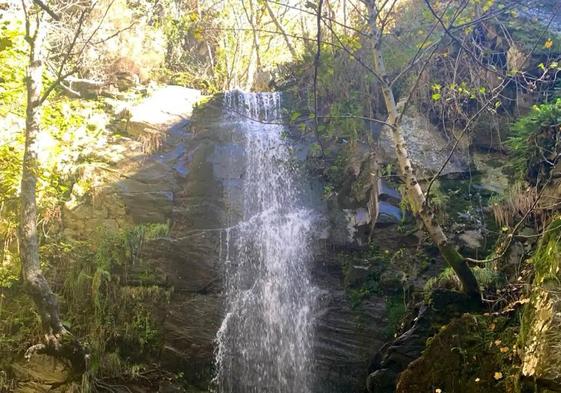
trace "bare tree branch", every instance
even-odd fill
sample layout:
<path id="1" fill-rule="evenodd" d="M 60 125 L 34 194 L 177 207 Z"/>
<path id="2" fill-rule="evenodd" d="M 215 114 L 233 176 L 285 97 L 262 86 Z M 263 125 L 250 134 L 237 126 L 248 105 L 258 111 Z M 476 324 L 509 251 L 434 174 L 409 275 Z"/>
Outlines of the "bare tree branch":
<path id="1" fill-rule="evenodd" d="M 60 21 L 61 17 L 57 14 L 41 0 L 33 0 L 33 2 L 46 12 L 52 18 L 57 21 Z"/>

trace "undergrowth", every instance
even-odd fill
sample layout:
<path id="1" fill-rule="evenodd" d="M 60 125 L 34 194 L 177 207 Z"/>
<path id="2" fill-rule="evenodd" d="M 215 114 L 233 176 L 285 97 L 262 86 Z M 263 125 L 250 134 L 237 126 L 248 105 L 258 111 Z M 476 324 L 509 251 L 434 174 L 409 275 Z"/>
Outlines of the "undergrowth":
<path id="1" fill-rule="evenodd" d="M 81 382 L 81 392 L 93 391 L 99 381 L 122 381 L 139 379 L 144 370 L 154 367 L 146 361 L 158 353 L 161 342 L 162 307 L 169 301 L 171 289 L 154 283 L 155 269 L 142 260 L 142 247 L 150 240 L 167 235 L 169 229 L 167 224 L 148 224 L 117 232 L 100 232 L 97 237 L 89 242 L 58 242 L 42 248 L 45 262 L 50 266 L 48 270 L 49 280 L 54 283 L 55 291 L 61 295 L 61 311 L 65 318 L 63 323 L 82 343 L 89 353 L 88 369 Z M 16 282 L 11 288 L 2 288 L 0 292 L 0 369 L 8 372 L 10 363 L 20 358 L 25 350 L 41 336 L 40 320 L 30 300 L 23 291 L 20 283 Z"/>

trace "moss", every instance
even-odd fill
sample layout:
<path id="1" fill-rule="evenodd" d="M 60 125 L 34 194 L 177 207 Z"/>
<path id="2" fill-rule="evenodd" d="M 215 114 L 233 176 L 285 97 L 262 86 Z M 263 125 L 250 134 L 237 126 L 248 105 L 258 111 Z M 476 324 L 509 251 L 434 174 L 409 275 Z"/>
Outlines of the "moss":
<path id="1" fill-rule="evenodd" d="M 548 226 L 536 252 L 532 259 L 532 261 L 535 267 L 535 282 L 539 285 L 552 281 L 555 285 L 559 285 L 561 265 L 561 245 L 559 244 L 561 239 L 561 215 L 553 219 Z"/>
<path id="2" fill-rule="evenodd" d="M 425 284 L 424 289 L 424 295 L 426 302 L 430 297 L 430 295 L 433 290 L 438 288 L 449 289 L 455 289 L 459 290 L 461 287 L 460 283 L 452 268 L 446 267 L 438 276 L 430 278 Z M 491 290 L 496 287 L 504 280 L 501 274 L 490 267 L 481 267 L 477 266 L 472 268 L 472 271 L 480 287 L 483 292 Z"/>
<path id="3" fill-rule="evenodd" d="M 561 333 L 559 328 L 561 324 L 561 276 L 560 272 L 561 266 L 561 248 L 559 244 L 561 237 L 561 217 L 557 216 L 551 221 L 544 234 L 532 259 L 535 269 L 535 276 L 529 301 L 524 310 L 518 343 L 523 353 L 523 374 L 539 381 L 552 381 L 558 385 L 561 381 L 561 360 L 559 343 L 561 342 Z"/>
<path id="4" fill-rule="evenodd" d="M 433 392 L 437 389 L 451 393 L 474 393 L 513 392 L 518 380 L 520 365 L 515 352 L 515 345 L 518 327 L 515 318 L 500 317 L 465 314 L 442 328 L 440 332 L 428 341 L 422 357 L 411 363 L 407 370 L 400 375 L 397 393 L 424 392 Z"/>
<path id="5" fill-rule="evenodd" d="M 385 331 L 386 337 L 389 338 L 394 337 L 400 329 L 402 321 L 407 311 L 407 306 L 404 300 L 404 297 L 399 295 L 394 295 L 386 298 L 386 309 L 388 321 Z"/>

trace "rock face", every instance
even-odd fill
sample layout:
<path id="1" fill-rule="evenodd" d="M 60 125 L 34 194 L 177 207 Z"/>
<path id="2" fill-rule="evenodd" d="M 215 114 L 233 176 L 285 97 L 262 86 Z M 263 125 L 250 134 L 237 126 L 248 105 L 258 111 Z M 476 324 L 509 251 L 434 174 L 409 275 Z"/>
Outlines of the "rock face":
<path id="1" fill-rule="evenodd" d="M 200 94 L 188 89 L 169 87 L 158 91 L 139 106 L 128 109 L 130 134 L 139 137 L 156 131 L 164 136 L 161 149 L 147 156 L 137 142 L 129 149 L 111 170 L 96 169 L 92 178 L 102 178 L 93 198 L 82 196 L 79 185 L 75 186 L 73 197 L 64 210 L 65 230 L 68 236 L 86 238 L 98 227 L 116 229 L 144 223 L 169 223 L 169 235 L 151 241 L 143 247 L 143 261 L 153 266 L 158 273 L 154 283 L 173 288 L 169 304 L 156 311 L 160 315 L 163 343 L 160 361 L 168 368 L 182 372 L 188 383 L 206 389 L 212 377 L 216 334 L 223 318 L 221 253 L 224 249 L 225 229 L 239 221 L 243 201 L 242 180 L 245 170 L 244 151 L 232 132 L 228 117 L 223 114 L 221 96 L 216 97 L 196 108 L 191 117 L 191 107 Z M 318 235 L 317 250 L 313 267 L 313 281 L 322 293 L 316 317 L 317 322 L 315 339 L 317 392 L 359 392 L 363 390 L 368 363 L 374 353 L 383 343 L 387 322 L 386 303 L 382 296 L 374 296 L 354 306 L 345 290 L 345 276 L 341 263 L 334 258 L 335 250 L 356 244 L 354 236 L 358 229 L 370 225 L 370 216 L 365 207 L 328 211 L 320 196 L 324 186 L 310 179 L 311 194 L 310 202 L 328 216 L 338 217 Z M 396 203 L 400 196 L 385 185 L 379 185 L 382 199 Z M 379 212 L 392 223 L 399 218 L 399 214 L 390 203 Z"/>
<path id="2" fill-rule="evenodd" d="M 240 219 L 243 200 L 242 182 L 245 171 L 245 156 L 241 144 L 232 133 L 230 120 L 222 112 L 221 96 L 196 109 L 192 119 L 192 138 L 188 147 L 189 163 L 189 173 L 182 196 L 177 200 L 176 209 L 183 211 L 183 217 L 175 216 L 173 233 L 178 237 L 187 235 L 190 239 L 182 251 L 183 255 L 193 251 L 193 240 L 197 240 L 195 248 L 199 250 L 190 258 L 185 268 L 185 276 L 180 269 L 177 275 L 195 281 L 198 299 L 192 299 L 192 307 L 202 307 L 203 299 L 206 305 L 202 311 L 198 322 L 192 321 L 190 317 L 185 317 L 183 329 L 209 333 L 207 337 L 207 348 L 211 349 L 215 334 L 222 319 L 220 304 L 221 282 L 220 250 L 226 240 L 224 231 L 219 229 L 235 225 Z M 341 264 L 333 258 L 334 250 L 324 245 L 339 243 L 338 234 L 344 232 L 349 246 L 353 241 L 353 237 L 348 235 L 356 231 L 355 226 L 365 225 L 369 220 L 365 218 L 367 214 L 360 209 L 347 214 L 343 211 L 329 212 L 320 197 L 323 187 L 310 179 L 308 183 L 309 203 L 322 214 L 347 218 L 333 223 L 317 236 L 319 243 L 313 246 L 316 250 L 312 271 L 313 282 L 321 291 L 320 303 L 316 313 L 316 330 L 314 346 L 317 361 L 315 391 L 324 393 L 335 392 L 358 392 L 363 390 L 368 362 L 373 352 L 382 344 L 381 333 L 386 323 L 385 302 L 383 298 L 373 298 L 362 303 L 360 307 L 353 307 L 344 287 L 344 276 Z M 212 306 L 218 318 L 213 324 L 209 324 L 208 312 Z M 212 352 L 208 351 L 207 366 L 213 359 Z"/>
<path id="3" fill-rule="evenodd" d="M 340 266 L 325 260 L 318 262 L 314 273 L 316 284 L 323 290 L 317 320 L 315 349 L 317 362 L 317 368 L 316 375 L 317 379 L 315 392 L 337 393 L 342 392 L 360 392 L 364 390 L 369 360 L 375 351 L 383 345 L 385 338 L 384 328 L 388 325 L 385 300 L 381 297 L 372 297 L 357 306 L 352 304 L 343 286 L 343 275 Z"/>
<path id="4" fill-rule="evenodd" d="M 121 229 L 134 224 L 167 222 L 171 217 L 175 193 L 179 191 L 182 180 L 186 174 L 186 164 L 187 160 L 185 144 L 188 122 L 194 105 L 201 96 L 199 91 L 176 86 L 167 86 L 158 89 L 142 103 L 127 110 L 130 117 L 129 128 L 135 128 L 135 138 L 157 133 L 161 142 L 161 150 L 156 154 L 146 156 L 143 141 L 131 139 L 119 145 L 115 145 L 108 158 L 114 162 L 110 164 L 83 165 L 81 176 L 91 189 L 90 195 L 85 195 L 86 191 L 81 184 L 74 184 L 70 200 L 65 204 L 63 211 L 63 224 L 66 235 L 75 238 L 87 238 L 100 228 Z"/>
<path id="5" fill-rule="evenodd" d="M 414 109 L 409 111 L 403 118 L 401 123 L 403 136 L 406 142 L 409 154 L 416 169 L 418 177 L 422 179 L 430 178 L 432 174 L 436 173 L 445 162 L 452 149 L 453 141 L 451 142 L 445 139 L 440 131 L 423 115 Z M 457 149 L 440 175 L 449 175 L 468 172 L 469 155 L 462 149 Z M 382 155 L 382 160 L 386 162 L 393 162 L 395 157 L 393 140 L 388 129 L 383 128 L 380 132 L 380 148 Z"/>

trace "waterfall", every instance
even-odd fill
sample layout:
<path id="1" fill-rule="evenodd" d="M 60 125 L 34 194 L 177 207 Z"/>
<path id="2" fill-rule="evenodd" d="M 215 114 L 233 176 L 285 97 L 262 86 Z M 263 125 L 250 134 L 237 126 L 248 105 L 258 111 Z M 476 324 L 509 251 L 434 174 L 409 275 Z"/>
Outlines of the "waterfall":
<path id="1" fill-rule="evenodd" d="M 217 336 L 216 372 L 215 385 L 218 393 L 311 393 L 313 380 L 311 376 L 313 328 L 312 316 L 317 292 L 310 281 L 309 264 L 311 260 L 310 240 L 314 224 L 314 212 L 304 207 L 297 168 L 294 167 L 290 147 L 284 136 L 284 127 L 280 123 L 280 95 L 276 93 L 248 93 L 234 91 L 226 93 L 224 100 L 226 114 L 233 125 L 233 132 L 239 132 L 245 148 L 246 170 L 243 179 L 243 221 L 226 231 L 222 245 L 221 261 L 224 267 L 224 288 L 225 316 Z"/>

